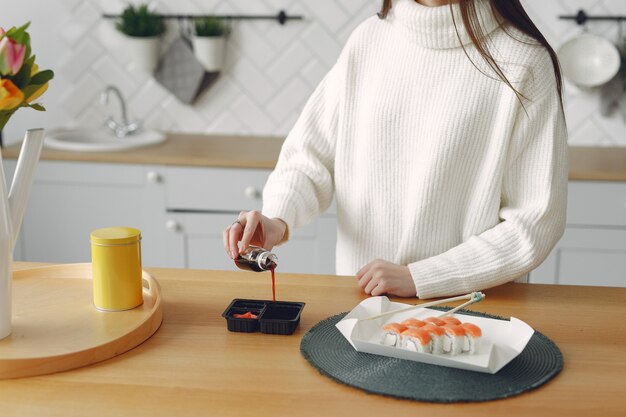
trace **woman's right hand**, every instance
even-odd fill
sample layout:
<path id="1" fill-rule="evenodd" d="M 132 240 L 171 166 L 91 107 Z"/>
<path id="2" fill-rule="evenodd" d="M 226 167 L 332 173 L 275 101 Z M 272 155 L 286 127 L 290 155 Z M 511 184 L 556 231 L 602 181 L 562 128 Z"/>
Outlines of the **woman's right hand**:
<path id="1" fill-rule="evenodd" d="M 270 219 L 256 210 L 247 212 L 242 210 L 237 219 L 223 231 L 223 238 L 224 248 L 229 256 L 233 259 L 237 258 L 240 252 L 244 251 L 250 245 L 259 246 L 269 250 L 282 241 L 287 231 L 287 226 L 285 222 L 277 218 Z"/>

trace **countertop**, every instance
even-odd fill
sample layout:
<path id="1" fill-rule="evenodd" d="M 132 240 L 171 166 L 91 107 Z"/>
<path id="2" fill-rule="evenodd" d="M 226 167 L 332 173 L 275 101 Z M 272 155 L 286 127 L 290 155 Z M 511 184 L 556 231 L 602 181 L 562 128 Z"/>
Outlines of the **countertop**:
<path id="1" fill-rule="evenodd" d="M 471 415 L 516 416 L 589 416 L 598 412 L 605 416 L 623 415 L 626 404 L 626 335 L 619 331 L 626 316 L 626 288 L 582 287 L 511 283 L 485 291 L 487 298 L 471 309 L 498 315 L 518 317 L 555 341 L 564 355 L 565 365 L 561 373 L 542 387 L 512 398 L 482 403 L 434 404 L 400 400 L 369 394 L 338 383 L 320 374 L 300 355 L 299 346 L 302 335 L 320 320 L 351 309 L 366 297 L 356 286 L 353 277 L 276 274 L 278 299 L 306 302 L 300 326 L 292 336 L 234 333 L 228 332 L 221 314 L 233 298 L 268 299 L 270 292 L 270 275 L 247 272 L 147 268 L 161 285 L 164 300 L 163 323 L 155 335 L 136 348 L 112 359 L 83 368 L 45 376 L 0 381 L 0 414 L 13 417 L 30 416 L 212 416 L 300 416 L 389 416 L 432 415 L 462 417 Z M 26 268 L 30 264 L 16 263 L 16 268 Z"/>
<path id="2" fill-rule="evenodd" d="M 281 137 L 263 136 L 232 136 L 177 134 L 169 133 L 168 138 L 164 143 L 154 146 L 120 152 L 81 153 L 44 149 L 41 156 L 41 160 L 52 160 L 121 163 L 215 167 L 250 168 L 271 169 L 275 166 L 283 140 Z M 626 181 L 626 147 L 570 147 L 570 161 L 569 180 Z M 16 158 L 19 153 L 19 145 L 13 145 L 1 150 L 5 158 Z"/>
<path id="3" fill-rule="evenodd" d="M 176 134 L 168 133 L 166 141 L 158 145 L 115 152 L 71 152 L 43 148 L 40 160 L 144 164 L 157 165 L 168 165 L 214 167 L 251 168 L 271 169 L 275 166 L 284 138 L 265 136 L 235 136 Z M 19 144 L 15 144 L 1 150 L 4 157 L 16 159 L 19 154 Z"/>

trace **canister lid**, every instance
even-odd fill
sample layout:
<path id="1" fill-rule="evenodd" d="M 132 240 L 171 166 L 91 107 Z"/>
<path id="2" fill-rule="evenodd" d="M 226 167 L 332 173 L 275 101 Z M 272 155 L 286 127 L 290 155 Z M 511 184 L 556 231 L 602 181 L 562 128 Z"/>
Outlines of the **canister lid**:
<path id="1" fill-rule="evenodd" d="M 138 229 L 130 227 L 109 227 L 93 230 L 90 235 L 91 243 L 98 244 L 115 244 L 115 245 L 131 243 L 141 239 L 141 233 Z"/>

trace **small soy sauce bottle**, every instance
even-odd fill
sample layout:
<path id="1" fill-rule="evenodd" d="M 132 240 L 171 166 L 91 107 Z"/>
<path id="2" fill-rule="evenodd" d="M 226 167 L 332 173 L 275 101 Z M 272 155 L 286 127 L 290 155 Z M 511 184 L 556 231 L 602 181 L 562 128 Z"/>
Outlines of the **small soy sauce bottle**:
<path id="1" fill-rule="evenodd" d="M 263 248 L 255 246 L 250 246 L 237 257 L 234 261 L 237 267 L 243 270 L 246 270 L 258 272 L 266 271 L 275 269 L 277 267 L 278 259 L 275 254 Z"/>

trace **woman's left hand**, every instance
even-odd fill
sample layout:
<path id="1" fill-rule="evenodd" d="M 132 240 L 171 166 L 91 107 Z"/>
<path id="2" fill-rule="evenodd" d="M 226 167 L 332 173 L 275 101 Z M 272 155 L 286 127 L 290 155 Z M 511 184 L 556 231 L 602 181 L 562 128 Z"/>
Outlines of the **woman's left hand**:
<path id="1" fill-rule="evenodd" d="M 384 260 L 377 259 L 369 263 L 359 270 L 356 276 L 359 286 L 363 289 L 365 293 L 374 296 L 378 296 L 383 294 L 387 294 L 405 297 L 416 297 L 416 288 L 409 270 L 407 266 L 395 264 Z"/>

